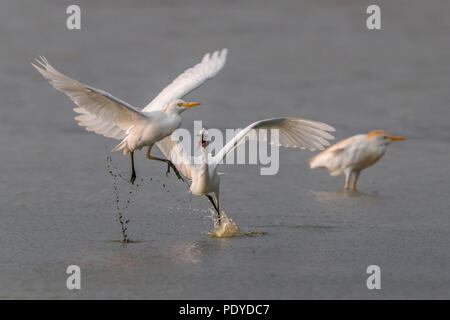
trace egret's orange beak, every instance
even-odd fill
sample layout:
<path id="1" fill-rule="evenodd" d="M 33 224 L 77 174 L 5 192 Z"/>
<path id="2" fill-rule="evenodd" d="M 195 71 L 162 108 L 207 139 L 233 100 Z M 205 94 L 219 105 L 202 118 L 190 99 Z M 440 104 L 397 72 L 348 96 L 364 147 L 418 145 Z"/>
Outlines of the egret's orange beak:
<path id="1" fill-rule="evenodd" d="M 388 136 L 388 139 L 393 141 L 397 141 L 404 140 L 406 139 L 404 137 L 396 136 Z"/>
<path id="2" fill-rule="evenodd" d="M 200 103 L 198 102 L 185 102 L 183 103 L 178 103 L 178 106 L 188 108 L 200 105 Z"/>

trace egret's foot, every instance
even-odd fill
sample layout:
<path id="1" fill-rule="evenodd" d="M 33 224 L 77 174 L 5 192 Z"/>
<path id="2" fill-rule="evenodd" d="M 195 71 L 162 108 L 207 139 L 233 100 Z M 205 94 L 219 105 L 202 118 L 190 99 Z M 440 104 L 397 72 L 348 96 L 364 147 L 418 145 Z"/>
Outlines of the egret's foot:
<path id="1" fill-rule="evenodd" d="M 166 176 L 167 178 L 170 172 L 170 161 L 167 161 L 167 165 Z"/>
<path id="2" fill-rule="evenodd" d="M 136 174 L 137 173 L 133 172 L 130 179 L 130 183 L 133 184 L 134 184 L 136 178 Z"/>
<path id="3" fill-rule="evenodd" d="M 219 211 L 218 213 L 218 224 L 220 227 L 221 223 L 221 216 Z"/>
<path id="4" fill-rule="evenodd" d="M 166 175 L 167 177 L 170 172 L 171 167 L 172 168 L 178 179 L 184 181 L 183 177 L 181 175 L 178 170 L 175 166 L 171 161 L 167 161 L 168 166 L 167 168 Z"/>

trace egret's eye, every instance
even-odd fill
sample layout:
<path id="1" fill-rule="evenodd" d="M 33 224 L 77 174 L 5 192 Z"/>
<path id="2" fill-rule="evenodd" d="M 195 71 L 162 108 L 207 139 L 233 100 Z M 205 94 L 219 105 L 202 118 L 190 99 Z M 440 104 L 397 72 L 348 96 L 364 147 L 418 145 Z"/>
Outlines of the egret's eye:
<path id="1" fill-rule="evenodd" d="M 181 107 L 183 106 L 183 103 L 181 102 L 176 104 Z"/>
<path id="2" fill-rule="evenodd" d="M 383 136 L 383 139 L 388 139 L 388 136 Z"/>

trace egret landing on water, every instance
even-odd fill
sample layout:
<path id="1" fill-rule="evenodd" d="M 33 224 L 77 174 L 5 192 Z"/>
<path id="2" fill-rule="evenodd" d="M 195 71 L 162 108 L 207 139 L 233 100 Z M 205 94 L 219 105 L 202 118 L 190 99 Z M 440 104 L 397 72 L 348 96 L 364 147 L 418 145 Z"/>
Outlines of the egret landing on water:
<path id="1" fill-rule="evenodd" d="M 231 151 L 239 144 L 251 139 L 260 139 L 258 131 L 262 129 L 268 130 L 273 129 L 278 129 L 279 135 L 278 146 L 292 147 L 306 149 L 313 151 L 317 149 L 323 150 L 325 146 L 330 145 L 329 140 L 335 138 L 326 131 L 334 131 L 334 128 L 324 123 L 296 118 L 275 118 L 258 121 L 251 124 L 244 129 L 238 132 L 226 145 L 213 156 L 205 150 L 209 142 L 206 131 L 202 129 L 200 136 L 201 159 L 196 159 L 186 155 L 180 142 L 174 141 L 168 136 L 156 144 L 165 156 L 175 164 L 178 169 L 183 175 L 192 180 L 190 187 L 190 192 L 195 195 L 205 195 L 212 204 L 218 215 L 218 224 L 220 224 L 220 216 L 219 195 L 220 179 L 217 170 L 219 164 L 226 156 Z M 210 195 L 214 194 L 215 199 Z"/>
<path id="2" fill-rule="evenodd" d="M 392 141 L 405 140 L 405 138 L 397 136 L 390 136 L 385 130 L 375 130 L 365 134 L 361 134 L 350 137 L 333 145 L 314 157 L 310 159 L 310 165 L 311 169 L 319 167 L 323 167 L 327 168 L 332 176 L 336 176 L 341 174 L 345 174 L 345 190 L 349 188 L 350 179 L 352 175 L 354 176 L 352 186 L 352 190 L 356 190 L 357 181 L 362 170 L 374 164 L 385 154 L 387 147 Z"/>
<path id="3" fill-rule="evenodd" d="M 93 131 L 104 136 L 122 140 L 112 151 L 123 150 L 123 154 L 130 154 L 132 173 L 130 182 L 134 183 L 136 176 L 134 161 L 134 151 L 148 146 L 147 157 L 152 160 L 167 162 L 167 174 L 171 167 L 180 179 L 182 178 L 175 166 L 169 160 L 155 157 L 150 154 L 152 146 L 158 141 L 168 136 L 181 125 L 182 118 L 180 114 L 188 108 L 199 105 L 199 102 L 184 102 L 181 98 L 217 74 L 223 67 L 226 61 L 227 49 L 223 49 L 219 54 L 218 50 L 212 54 L 206 54 L 200 62 L 180 75 L 154 98 L 146 107 L 141 110 L 117 98 L 106 92 L 83 84 L 64 75 L 51 66 L 43 56 L 36 60 L 39 65 L 32 64 L 55 88 L 65 93 L 78 107 L 73 110 L 80 114 L 75 118 L 80 126 L 84 126 L 89 131 Z"/>

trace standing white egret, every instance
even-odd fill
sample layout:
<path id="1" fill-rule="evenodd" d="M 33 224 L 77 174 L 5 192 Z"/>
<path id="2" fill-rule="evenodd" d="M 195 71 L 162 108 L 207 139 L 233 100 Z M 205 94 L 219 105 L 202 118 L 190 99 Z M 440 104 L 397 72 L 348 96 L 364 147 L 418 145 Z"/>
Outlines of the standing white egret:
<path id="1" fill-rule="evenodd" d="M 375 130 L 365 134 L 361 134 L 350 137 L 339 142 L 333 145 L 314 157 L 310 159 L 310 165 L 311 169 L 319 167 L 323 167 L 327 168 L 332 176 L 336 176 L 341 174 L 345 174 L 345 189 L 348 189 L 351 176 L 354 175 L 352 186 L 352 190 L 356 190 L 357 181 L 362 170 L 374 164 L 385 154 L 387 147 L 392 141 L 405 140 L 405 138 L 397 136 L 390 136 L 385 130 Z"/>
<path id="2" fill-rule="evenodd" d="M 181 98 L 217 74 L 223 67 L 226 61 L 227 49 L 223 49 L 219 54 L 219 50 L 211 54 L 206 54 L 200 63 L 182 73 L 170 84 L 157 95 L 146 107 L 141 110 L 119 99 L 104 91 L 83 84 L 64 75 L 51 66 L 43 56 L 36 60 L 40 66 L 32 64 L 55 88 L 65 93 L 78 107 L 73 110 L 80 114 L 75 118 L 80 126 L 84 126 L 89 131 L 93 131 L 104 136 L 122 140 L 112 151 L 123 150 L 123 154 L 130 153 L 132 173 L 130 182 L 134 183 L 136 176 L 134 161 L 134 151 L 139 150 L 143 147 L 148 146 L 147 158 L 165 162 L 168 164 L 167 173 L 172 166 L 177 176 L 182 179 L 177 170 L 170 160 L 152 156 L 150 152 L 153 145 L 158 141 L 168 136 L 181 125 L 182 119 L 179 115 L 188 108 L 199 105 L 199 102 L 184 102 Z"/>
<path id="3" fill-rule="evenodd" d="M 192 180 L 190 187 L 190 192 L 195 195 L 205 195 L 213 205 L 218 215 L 218 221 L 220 225 L 219 191 L 220 183 L 220 179 L 217 169 L 219 164 L 226 156 L 231 151 L 240 143 L 244 142 L 250 139 L 260 139 L 258 130 L 266 129 L 270 135 L 270 129 L 279 129 L 279 137 L 278 146 L 291 147 L 306 149 L 313 151 L 317 149 L 323 150 L 325 146 L 331 144 L 327 141 L 335 138 L 326 131 L 335 131 L 334 128 L 324 123 L 296 118 L 273 118 L 259 121 L 251 124 L 244 129 L 238 132 L 226 145 L 213 156 L 204 150 L 208 143 L 206 132 L 202 130 L 200 142 L 201 152 L 201 159 L 191 157 L 186 155 L 180 142 L 174 141 L 169 136 L 157 143 L 157 145 L 165 156 L 172 161 L 183 175 Z M 256 134 L 250 134 L 251 130 L 256 130 Z M 215 201 L 212 199 L 211 193 L 214 193 Z M 273 140 L 269 143 L 275 143 Z"/>

